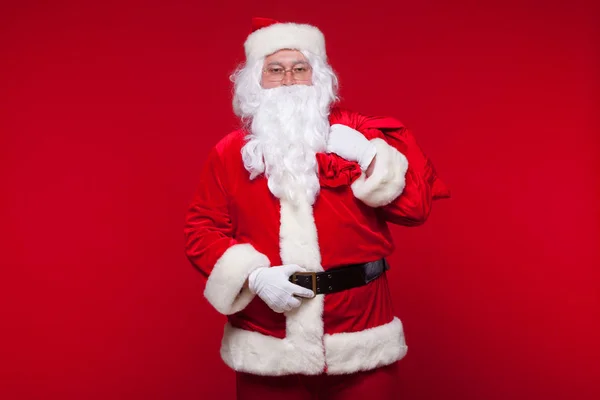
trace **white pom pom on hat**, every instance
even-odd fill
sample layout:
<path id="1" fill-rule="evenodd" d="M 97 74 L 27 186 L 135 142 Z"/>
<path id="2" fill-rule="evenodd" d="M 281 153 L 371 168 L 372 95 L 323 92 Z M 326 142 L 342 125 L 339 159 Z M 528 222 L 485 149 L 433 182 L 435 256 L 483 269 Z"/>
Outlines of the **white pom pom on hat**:
<path id="1" fill-rule="evenodd" d="M 252 32 L 245 41 L 244 46 L 247 61 L 254 61 L 274 53 L 279 50 L 286 49 L 305 50 L 315 54 L 326 60 L 325 40 L 324 36 L 320 30 L 312 25 L 293 23 L 283 23 L 272 19 L 264 18 L 252 18 Z"/>

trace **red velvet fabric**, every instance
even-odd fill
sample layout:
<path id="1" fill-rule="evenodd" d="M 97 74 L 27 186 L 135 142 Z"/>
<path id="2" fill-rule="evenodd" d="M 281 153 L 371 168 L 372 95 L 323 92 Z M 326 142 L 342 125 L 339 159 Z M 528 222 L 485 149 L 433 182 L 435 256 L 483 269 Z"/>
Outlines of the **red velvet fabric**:
<path id="1" fill-rule="evenodd" d="M 396 120 L 389 118 L 366 117 L 356 113 L 334 108 L 329 122 L 344 124 L 360 131 L 368 138 L 380 137 L 407 156 L 409 163 L 404 192 L 386 207 L 372 208 L 355 197 L 349 185 L 361 174 L 357 165 L 332 154 L 318 154 L 321 189 L 313 209 L 323 269 L 328 269 L 342 265 L 371 261 L 390 255 L 395 248 L 387 224 L 393 223 L 411 226 L 423 223 L 429 214 L 433 197 L 446 195 L 445 187 L 437 177 L 431 165 L 407 130 Z M 209 275 L 216 262 L 229 247 L 238 243 L 249 243 L 270 259 L 272 265 L 280 265 L 279 242 L 280 212 L 279 200 L 270 193 L 263 175 L 251 181 L 241 159 L 240 151 L 243 145 L 244 131 L 238 130 L 226 136 L 213 148 L 203 169 L 194 198 L 188 213 L 185 231 L 187 238 L 187 255 L 191 261 L 205 276 Z M 385 276 L 366 286 L 326 296 L 323 318 L 325 333 L 354 332 L 391 322 L 394 315 Z M 228 318 L 234 326 L 278 337 L 285 337 L 285 317 L 269 309 L 259 298 L 255 298 L 245 309 Z"/>
<path id="2" fill-rule="evenodd" d="M 258 17 L 254 17 L 252 20 L 252 32 L 253 32 L 259 29 L 278 23 L 278 21 L 273 19 L 267 18 Z"/>
<path id="3" fill-rule="evenodd" d="M 397 362 L 390 365 L 368 371 L 344 375 L 328 375 L 306 376 L 293 375 L 283 376 L 260 376 L 237 372 L 236 378 L 237 400 L 311 400 L 315 399 L 338 400 L 363 400 L 367 399 L 386 400 L 398 400 L 398 390 L 399 366 Z"/>

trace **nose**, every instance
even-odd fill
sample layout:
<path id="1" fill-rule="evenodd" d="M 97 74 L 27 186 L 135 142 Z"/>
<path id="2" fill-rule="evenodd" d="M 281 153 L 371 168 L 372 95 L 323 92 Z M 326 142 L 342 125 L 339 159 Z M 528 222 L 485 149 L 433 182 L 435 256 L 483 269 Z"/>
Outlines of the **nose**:
<path id="1" fill-rule="evenodd" d="M 281 84 L 285 86 L 291 85 L 295 84 L 295 80 L 292 71 L 286 71 L 282 80 Z"/>

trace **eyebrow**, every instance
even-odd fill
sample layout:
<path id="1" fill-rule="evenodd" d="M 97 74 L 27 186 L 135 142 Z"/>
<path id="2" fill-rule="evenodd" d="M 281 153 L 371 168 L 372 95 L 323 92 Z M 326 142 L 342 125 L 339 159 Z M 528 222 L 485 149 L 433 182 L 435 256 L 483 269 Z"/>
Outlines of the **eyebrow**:
<path id="1" fill-rule="evenodd" d="M 310 64 L 306 61 L 300 60 L 295 60 L 290 63 L 291 65 L 304 64 Z M 267 66 L 271 66 L 275 65 L 282 66 L 284 65 L 280 62 L 275 61 L 268 63 Z"/>

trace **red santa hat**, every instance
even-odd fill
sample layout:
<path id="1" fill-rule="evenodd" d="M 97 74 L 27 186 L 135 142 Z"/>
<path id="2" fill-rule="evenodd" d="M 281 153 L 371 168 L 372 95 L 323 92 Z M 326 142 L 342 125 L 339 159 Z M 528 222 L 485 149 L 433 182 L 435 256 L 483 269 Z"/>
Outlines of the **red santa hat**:
<path id="1" fill-rule="evenodd" d="M 326 59 L 325 43 L 324 36 L 318 28 L 307 24 L 287 23 L 282 23 L 272 19 L 266 18 L 253 18 L 252 23 L 252 32 L 245 41 L 244 46 L 247 61 L 254 61 L 267 56 L 281 49 L 287 49 L 306 50 L 319 56 Z"/>

